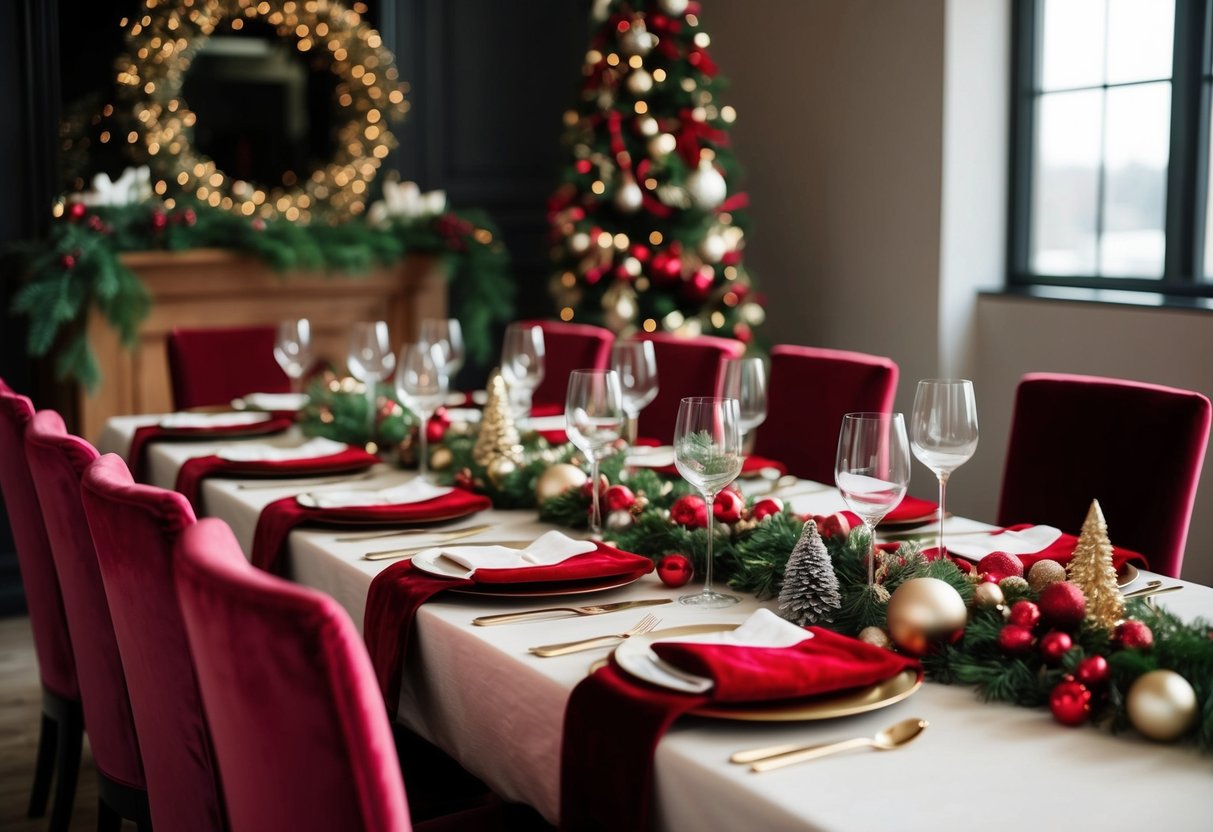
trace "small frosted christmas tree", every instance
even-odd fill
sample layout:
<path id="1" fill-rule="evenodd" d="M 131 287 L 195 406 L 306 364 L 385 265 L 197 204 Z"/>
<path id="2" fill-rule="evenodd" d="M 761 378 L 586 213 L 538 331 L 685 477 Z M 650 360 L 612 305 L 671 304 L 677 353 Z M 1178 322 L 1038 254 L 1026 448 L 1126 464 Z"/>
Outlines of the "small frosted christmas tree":
<path id="1" fill-rule="evenodd" d="M 837 576 L 833 569 L 829 554 L 814 521 L 809 519 L 805 524 L 801 537 L 789 557 L 779 598 L 779 610 L 783 617 L 801 626 L 831 622 L 835 611 L 842 605 Z"/>
<path id="2" fill-rule="evenodd" d="M 1112 629 L 1124 614 L 1124 602 L 1118 586 L 1116 571 L 1113 560 L 1113 549 L 1108 534 L 1107 525 L 1098 501 L 1094 499 L 1086 518 L 1068 570 L 1070 580 L 1082 590 L 1086 598 L 1087 618 L 1102 628 Z"/>

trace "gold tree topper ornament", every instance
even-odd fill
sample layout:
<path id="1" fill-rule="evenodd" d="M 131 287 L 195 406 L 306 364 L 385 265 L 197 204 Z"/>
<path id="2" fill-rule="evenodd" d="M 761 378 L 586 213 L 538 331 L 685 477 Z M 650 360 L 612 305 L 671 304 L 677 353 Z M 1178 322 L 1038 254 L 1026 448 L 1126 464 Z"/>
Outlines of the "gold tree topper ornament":
<path id="1" fill-rule="evenodd" d="M 1071 581 L 1081 589 L 1086 599 L 1087 618 L 1104 629 L 1112 629 L 1124 614 L 1124 600 L 1119 590 L 1113 558 L 1113 548 L 1108 535 L 1107 524 L 1098 501 L 1093 500 L 1084 524 L 1068 570 Z"/>
<path id="2" fill-rule="evenodd" d="M 472 452 L 473 460 L 483 468 L 501 470 L 505 464 L 499 460 L 506 460 L 515 464 L 521 459 L 522 451 L 519 435 L 511 412 L 507 386 L 499 371 L 495 369 L 491 375 L 487 387 L 488 398 L 484 407 L 479 434 Z"/>

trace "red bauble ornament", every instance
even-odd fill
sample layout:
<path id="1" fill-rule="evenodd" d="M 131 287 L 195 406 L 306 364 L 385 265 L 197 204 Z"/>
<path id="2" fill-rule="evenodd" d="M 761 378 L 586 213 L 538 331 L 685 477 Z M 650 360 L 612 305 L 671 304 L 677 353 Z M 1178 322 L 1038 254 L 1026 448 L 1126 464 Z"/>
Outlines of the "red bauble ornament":
<path id="1" fill-rule="evenodd" d="M 191 208 L 186 208 L 181 214 L 182 221 L 188 226 L 192 226 L 196 224 L 197 218 L 196 212 Z"/>
<path id="2" fill-rule="evenodd" d="M 59 263 L 62 268 L 66 270 L 69 270 L 75 267 L 77 261 L 75 255 L 68 253 L 64 253 L 59 259 Z"/>
<path id="3" fill-rule="evenodd" d="M 706 504 L 703 498 L 697 495 L 686 495 L 681 497 L 671 506 L 670 517 L 675 523 L 690 528 L 705 527 L 707 523 L 707 511 Z"/>
<path id="4" fill-rule="evenodd" d="M 733 523 L 741 519 L 744 508 L 744 500 L 740 494 L 731 490 L 723 490 L 716 495 L 713 506 L 713 515 L 718 522 Z"/>
<path id="5" fill-rule="evenodd" d="M 470 469 L 465 468 L 456 473 L 454 480 L 454 485 L 459 488 L 470 491 L 475 490 L 474 478 Z"/>
<path id="6" fill-rule="evenodd" d="M 1088 720 L 1090 712 L 1091 693 L 1082 683 L 1068 677 L 1054 688 L 1050 696 L 1050 709 L 1055 719 L 1062 724 L 1070 726 L 1079 726 Z"/>
<path id="7" fill-rule="evenodd" d="M 693 565 L 689 559 L 679 554 L 670 554 L 663 557 L 656 570 L 660 579 L 665 586 L 672 588 L 678 588 L 684 586 L 692 579 L 694 572 Z"/>
<path id="8" fill-rule="evenodd" d="M 435 416 L 428 420 L 425 425 L 427 442 L 434 443 L 441 442 L 450 423 Z"/>
<path id="9" fill-rule="evenodd" d="M 260 218 L 254 218 L 251 223 L 253 230 L 260 232 L 264 231 L 266 227 L 266 223 L 264 219 Z"/>
<path id="10" fill-rule="evenodd" d="M 1093 655 L 1081 661 L 1077 667 L 1075 673 L 1077 680 L 1088 687 L 1096 687 L 1105 683 L 1111 674 L 1107 659 L 1099 655 Z"/>
<path id="11" fill-rule="evenodd" d="M 755 520 L 762 520 L 769 516 L 779 514 L 783 512 L 784 506 L 783 501 L 776 497 L 768 497 L 759 500 L 749 509 L 749 516 Z"/>
<path id="12" fill-rule="evenodd" d="M 592 169 L 592 163 L 587 159 L 577 160 L 575 164 L 576 172 L 582 175 L 586 175 L 590 173 Z"/>
<path id="13" fill-rule="evenodd" d="M 610 486 L 609 481 L 605 474 L 599 474 L 599 500 L 601 501 Z M 581 486 L 581 491 L 583 496 L 592 500 L 592 480 L 587 477 L 586 481 Z"/>
<path id="14" fill-rule="evenodd" d="M 1073 640 L 1069 634 L 1059 631 L 1052 631 L 1041 637 L 1039 645 L 1042 656 L 1047 664 L 1055 665 L 1061 662 L 1063 655 L 1073 647 Z"/>
<path id="15" fill-rule="evenodd" d="M 1040 593 L 1039 606 L 1043 619 L 1053 625 L 1063 627 L 1077 626 L 1085 617 L 1085 597 L 1081 589 L 1068 581 L 1062 581 L 1050 585 Z"/>
<path id="16" fill-rule="evenodd" d="M 1153 643 L 1153 634 L 1149 627 L 1141 621 L 1130 619 L 1120 623 L 1115 630 L 1115 639 L 1124 649 L 1149 649 Z"/>
<path id="17" fill-rule="evenodd" d="M 1010 576 L 1022 577 L 1024 573 L 1022 562 L 1016 557 L 1000 551 L 996 551 L 984 556 L 977 564 L 978 573 L 997 575 L 996 581 Z"/>
<path id="18" fill-rule="evenodd" d="M 819 532 L 823 538 L 844 538 L 849 536 L 851 529 L 851 523 L 842 511 L 833 514 L 824 516 L 818 515 L 811 517 L 817 524 Z"/>
<path id="19" fill-rule="evenodd" d="M 1034 637 L 1030 629 L 1012 624 L 1003 627 L 999 634 L 999 645 L 1006 652 L 1013 655 L 1026 653 L 1031 647 Z"/>
<path id="20" fill-rule="evenodd" d="M 86 206 L 82 203 L 74 202 L 69 205 L 67 210 L 68 216 L 71 220 L 80 220 L 86 215 Z"/>
<path id="21" fill-rule="evenodd" d="M 108 229 L 101 217 L 95 214 L 88 216 L 86 223 L 87 227 L 91 230 L 103 234 L 108 232 Z"/>
<path id="22" fill-rule="evenodd" d="M 153 230 L 157 231 L 161 231 L 168 225 L 168 218 L 164 211 L 155 208 L 152 213 L 150 219 L 150 224 Z"/>
<path id="23" fill-rule="evenodd" d="M 616 484 L 607 488 L 602 497 L 604 507 L 607 513 L 622 510 L 629 510 L 636 501 L 636 496 L 626 485 Z"/>
<path id="24" fill-rule="evenodd" d="M 753 338 L 752 330 L 749 325 L 744 322 L 737 322 L 733 329 L 733 337 L 737 340 L 747 344 L 751 342 Z"/>
<path id="25" fill-rule="evenodd" d="M 1032 629 L 1040 622 L 1041 614 L 1038 605 L 1033 602 L 1025 600 L 1021 600 L 1014 603 L 1010 610 L 1009 622 L 1016 625 Z"/>

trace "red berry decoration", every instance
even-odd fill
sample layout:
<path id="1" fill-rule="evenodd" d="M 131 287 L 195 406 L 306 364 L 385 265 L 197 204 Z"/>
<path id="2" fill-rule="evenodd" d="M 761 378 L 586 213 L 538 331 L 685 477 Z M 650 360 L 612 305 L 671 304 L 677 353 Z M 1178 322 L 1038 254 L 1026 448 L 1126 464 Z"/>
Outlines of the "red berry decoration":
<path id="1" fill-rule="evenodd" d="M 1110 669 L 1107 660 L 1103 656 L 1095 655 L 1082 660 L 1077 667 L 1075 673 L 1077 680 L 1088 687 L 1096 687 L 1105 683 L 1110 675 Z"/>
<path id="2" fill-rule="evenodd" d="M 630 488 L 620 483 L 607 488 L 602 497 L 605 509 L 608 513 L 623 510 L 629 510 L 636 501 L 635 495 Z"/>
<path id="3" fill-rule="evenodd" d="M 77 261 L 75 256 L 69 253 L 64 253 L 59 259 L 60 266 L 65 270 L 69 270 L 75 267 Z"/>
<path id="4" fill-rule="evenodd" d="M 671 520 L 680 525 L 690 528 L 707 527 L 707 511 L 706 504 L 703 498 L 697 495 L 686 495 L 681 497 L 671 506 L 670 513 Z"/>
<path id="5" fill-rule="evenodd" d="M 1040 593 L 1039 606 L 1043 619 L 1054 626 L 1067 627 L 1077 626 L 1084 619 L 1086 599 L 1081 589 L 1067 580 L 1049 585 Z"/>
<path id="6" fill-rule="evenodd" d="M 744 508 L 744 498 L 736 492 L 731 490 L 723 490 L 716 495 L 713 505 L 713 511 L 716 521 L 726 523 L 734 523 L 741 519 Z"/>
<path id="7" fill-rule="evenodd" d="M 1009 622 L 1016 625 L 1032 629 L 1039 623 L 1041 616 L 1040 608 L 1033 601 L 1021 600 L 1014 603 L 1010 610 Z"/>
<path id="8" fill-rule="evenodd" d="M 168 218 L 164 211 L 157 209 L 152 212 L 150 219 L 150 224 L 154 231 L 163 231 L 168 223 Z"/>
<path id="9" fill-rule="evenodd" d="M 1050 709 L 1055 719 L 1063 725 L 1076 726 L 1083 724 L 1088 720 L 1090 712 L 1091 692 L 1086 686 L 1069 676 L 1054 688 L 1050 696 Z"/>
<path id="10" fill-rule="evenodd" d="M 1069 634 L 1059 631 L 1052 631 L 1041 637 L 1039 646 L 1042 656 L 1047 664 L 1055 665 L 1061 662 L 1062 658 L 1073 646 L 1073 640 Z"/>
<path id="11" fill-rule="evenodd" d="M 196 212 L 191 208 L 186 208 L 181 214 L 182 220 L 186 226 L 192 226 L 196 224 L 197 218 Z"/>
<path id="12" fill-rule="evenodd" d="M 251 227 L 257 232 L 261 232 L 265 230 L 267 226 L 265 220 L 259 217 L 253 219 L 251 223 Z"/>
<path id="13" fill-rule="evenodd" d="M 71 220 L 80 220 L 85 216 L 87 208 L 83 203 L 73 202 L 68 208 L 68 215 Z"/>
<path id="14" fill-rule="evenodd" d="M 812 517 L 817 524 L 819 532 L 823 538 L 846 538 L 850 534 L 851 524 L 843 511 L 826 516 L 817 515 Z"/>
<path id="15" fill-rule="evenodd" d="M 692 579 L 694 572 L 693 565 L 689 559 L 679 554 L 670 554 L 663 557 L 657 568 L 657 574 L 664 585 L 671 588 L 678 588 L 684 586 Z"/>
<path id="16" fill-rule="evenodd" d="M 1149 649 L 1153 643 L 1153 634 L 1149 627 L 1141 621 L 1130 619 L 1122 622 L 1116 627 L 1115 638 L 1124 649 Z"/>
<path id="17" fill-rule="evenodd" d="M 999 634 L 999 645 L 1006 652 L 1013 655 L 1026 653 L 1030 648 L 1034 639 L 1031 629 L 1012 624 L 1003 627 Z"/>
<path id="18" fill-rule="evenodd" d="M 1022 577 L 1024 573 L 1022 562 L 1016 557 L 1000 551 L 995 551 L 983 557 L 977 564 L 977 569 L 979 573 L 996 576 L 996 582 L 1004 578 L 1013 576 Z"/>
<path id="19" fill-rule="evenodd" d="M 784 509 L 784 504 L 778 497 L 769 497 L 758 500 L 750 509 L 749 514 L 751 519 L 760 521 L 770 516 L 782 513 Z"/>

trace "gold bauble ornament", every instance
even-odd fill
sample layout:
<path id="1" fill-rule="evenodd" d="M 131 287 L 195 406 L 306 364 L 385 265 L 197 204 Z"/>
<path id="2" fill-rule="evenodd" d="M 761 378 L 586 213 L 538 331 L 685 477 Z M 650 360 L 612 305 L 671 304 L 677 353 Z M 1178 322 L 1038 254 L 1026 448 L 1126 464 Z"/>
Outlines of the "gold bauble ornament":
<path id="1" fill-rule="evenodd" d="M 557 497 L 572 489 L 581 487 L 588 480 L 588 476 L 581 468 L 567 463 L 558 463 L 546 469 L 539 477 L 536 483 L 536 493 L 537 501 L 541 504 L 547 500 Z"/>
<path id="2" fill-rule="evenodd" d="M 647 146 L 650 156 L 656 159 L 661 159 L 674 151 L 677 146 L 677 140 L 671 133 L 661 133 L 651 138 L 647 143 Z"/>
<path id="3" fill-rule="evenodd" d="M 1004 593 L 1011 592 L 1016 592 L 1024 595 L 1029 588 L 1029 584 L 1027 580 L 1018 576 L 1008 576 L 999 581 L 998 586 Z"/>
<path id="4" fill-rule="evenodd" d="M 631 528 L 634 523 L 634 519 L 630 511 L 624 509 L 620 509 L 609 513 L 606 518 L 605 524 L 608 529 L 612 531 L 623 531 Z"/>
<path id="5" fill-rule="evenodd" d="M 631 285 L 623 281 L 615 281 L 604 294 L 602 300 L 602 305 L 604 313 L 604 321 L 609 329 L 617 333 L 634 323 L 638 312 L 637 294 Z"/>
<path id="6" fill-rule="evenodd" d="M 888 632 L 879 627 L 874 626 L 870 626 L 862 629 L 858 634 L 858 639 L 865 643 L 885 649 L 892 649 L 892 644 Z"/>
<path id="7" fill-rule="evenodd" d="M 894 643 L 905 652 L 918 656 L 924 655 L 935 641 L 954 638 L 964 628 L 967 618 L 967 608 L 959 593 L 947 582 L 934 578 L 924 577 L 907 580 L 892 593 L 887 606 L 887 628 Z"/>
<path id="8" fill-rule="evenodd" d="M 659 131 L 659 125 L 656 119 L 651 116 L 646 115 L 637 120 L 637 125 L 641 135 L 648 137 L 656 136 Z"/>
<path id="9" fill-rule="evenodd" d="M 1193 687 L 1184 677 L 1173 671 L 1161 669 L 1142 674 L 1131 686 L 1126 697 L 1126 710 L 1132 724 L 1140 733 L 1153 740 L 1168 742 L 1179 738 L 1196 724 L 1197 717 L 1197 701 Z"/>
<path id="10" fill-rule="evenodd" d="M 430 461 L 430 467 L 435 470 L 444 470 L 449 467 L 453 462 L 453 455 L 450 449 L 446 447 L 439 447 L 431 454 Z"/>
<path id="11" fill-rule="evenodd" d="M 517 470 L 517 465 L 512 458 L 502 456 L 494 459 L 488 465 L 486 470 L 489 478 L 493 485 L 499 487 L 504 479 L 506 477 Z"/>
<path id="12" fill-rule="evenodd" d="M 1066 580 L 1067 574 L 1064 566 L 1054 560 L 1041 560 L 1032 565 L 1028 571 L 1027 580 L 1032 590 L 1038 593 L 1051 584 Z"/>
<path id="13" fill-rule="evenodd" d="M 974 602 L 976 606 L 985 609 L 993 609 L 1005 603 L 1005 596 L 998 584 L 988 582 L 984 582 L 977 585 L 974 590 Z"/>
<path id="14" fill-rule="evenodd" d="M 657 44 L 657 37 L 648 32 L 643 18 L 632 20 L 630 26 L 619 38 L 620 49 L 626 54 L 644 56 Z"/>

